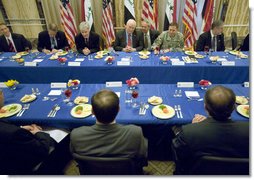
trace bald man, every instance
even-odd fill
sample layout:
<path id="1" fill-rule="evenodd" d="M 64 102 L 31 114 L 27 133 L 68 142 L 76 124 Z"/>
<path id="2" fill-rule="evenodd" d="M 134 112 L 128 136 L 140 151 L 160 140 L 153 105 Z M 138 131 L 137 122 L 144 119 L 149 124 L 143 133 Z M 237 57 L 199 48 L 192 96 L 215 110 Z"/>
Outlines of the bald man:
<path id="1" fill-rule="evenodd" d="M 244 122 L 235 121 L 231 119 L 231 114 L 235 108 L 235 104 L 236 96 L 232 90 L 222 86 L 216 86 L 206 91 L 205 97 L 204 106 L 209 117 L 205 117 L 201 115 L 195 115 L 195 116 L 191 124 L 186 125 L 182 127 L 182 131 L 176 135 L 176 137 L 173 141 L 173 146 L 177 156 L 176 167 L 177 174 L 188 174 L 188 170 L 192 167 L 196 159 L 201 156 L 208 155 L 224 157 L 249 158 L 249 125 L 248 121 Z"/>
<path id="2" fill-rule="evenodd" d="M 141 51 L 143 48 L 143 40 L 141 32 L 135 30 L 136 28 L 136 21 L 132 19 L 129 19 L 126 24 L 125 26 L 125 30 L 119 31 L 116 35 L 116 39 L 114 45 L 114 49 L 117 51 L 132 52 L 137 51 Z"/>

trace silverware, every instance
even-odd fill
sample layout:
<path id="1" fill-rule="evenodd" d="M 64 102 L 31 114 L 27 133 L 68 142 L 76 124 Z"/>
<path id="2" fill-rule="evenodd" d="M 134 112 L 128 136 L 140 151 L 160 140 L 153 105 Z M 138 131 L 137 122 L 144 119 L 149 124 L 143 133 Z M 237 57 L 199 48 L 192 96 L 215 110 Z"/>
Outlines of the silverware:
<path id="1" fill-rule="evenodd" d="M 55 104 L 52 108 L 48 115 L 47 116 L 47 117 L 51 117 L 53 113 L 58 105 L 59 104 Z"/>
<path id="2" fill-rule="evenodd" d="M 177 118 L 179 118 L 179 115 L 177 106 L 175 104 L 174 108 L 175 112 L 176 110 Z"/>
<path id="3" fill-rule="evenodd" d="M 36 88 L 36 95 L 40 95 L 42 93 L 40 93 L 38 88 Z"/>
<path id="4" fill-rule="evenodd" d="M 183 118 L 183 115 L 182 114 L 180 105 L 178 105 L 178 109 L 180 117 L 181 118 Z"/>
<path id="5" fill-rule="evenodd" d="M 56 110 L 53 112 L 51 117 L 55 117 L 58 110 L 59 111 L 60 110 L 60 106 L 58 106 L 54 109 Z"/>
<path id="6" fill-rule="evenodd" d="M 25 104 L 21 111 L 17 114 L 17 117 L 21 117 L 25 111 L 25 110 L 29 109 L 30 105 L 31 104 Z"/>
<path id="7" fill-rule="evenodd" d="M 36 93 L 34 89 L 35 88 L 31 88 L 32 92 L 32 94 L 36 95 Z"/>

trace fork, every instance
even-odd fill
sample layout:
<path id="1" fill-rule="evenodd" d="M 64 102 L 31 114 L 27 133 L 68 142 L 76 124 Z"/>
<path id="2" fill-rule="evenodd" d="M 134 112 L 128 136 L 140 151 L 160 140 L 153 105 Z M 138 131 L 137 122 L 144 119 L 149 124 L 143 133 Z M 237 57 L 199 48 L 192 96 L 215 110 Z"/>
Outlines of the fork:
<path id="1" fill-rule="evenodd" d="M 21 112 L 16 115 L 19 117 L 21 117 L 25 111 L 25 110 L 29 109 L 30 105 L 31 104 L 25 104 L 21 111 L 19 111 Z"/>
<path id="2" fill-rule="evenodd" d="M 180 118 L 183 118 L 183 115 L 182 114 L 180 105 L 178 105 L 179 115 L 180 113 Z"/>
<path id="3" fill-rule="evenodd" d="M 177 118 L 180 118 L 179 115 L 177 106 L 175 104 L 174 108 L 176 112 L 177 116 Z"/>

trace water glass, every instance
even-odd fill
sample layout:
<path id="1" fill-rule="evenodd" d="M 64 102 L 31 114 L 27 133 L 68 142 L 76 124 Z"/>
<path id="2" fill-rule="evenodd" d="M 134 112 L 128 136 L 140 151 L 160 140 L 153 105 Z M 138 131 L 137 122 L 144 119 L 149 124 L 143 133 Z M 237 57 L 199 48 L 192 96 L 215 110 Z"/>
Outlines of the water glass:
<path id="1" fill-rule="evenodd" d="M 91 55 L 88 55 L 88 60 L 92 61 L 93 59 L 93 55 L 89 54 Z"/>
<path id="2" fill-rule="evenodd" d="M 132 101 L 132 90 L 127 89 L 126 91 L 125 89 L 125 103 L 131 103 Z"/>

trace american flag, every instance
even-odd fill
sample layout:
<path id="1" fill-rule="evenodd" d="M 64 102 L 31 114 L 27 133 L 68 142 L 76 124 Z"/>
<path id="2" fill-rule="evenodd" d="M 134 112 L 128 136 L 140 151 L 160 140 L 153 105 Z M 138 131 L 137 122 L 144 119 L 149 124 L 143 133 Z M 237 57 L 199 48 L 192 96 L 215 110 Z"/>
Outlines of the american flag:
<path id="1" fill-rule="evenodd" d="M 197 10 L 196 6 L 197 0 L 186 0 L 185 6 L 184 9 L 184 13 L 182 19 L 185 26 L 186 27 L 184 35 L 185 37 L 185 46 L 189 47 L 193 47 L 194 44 L 198 37 L 197 25 L 196 22 L 197 14 Z"/>
<path id="2" fill-rule="evenodd" d="M 73 14 L 73 12 L 71 6 L 69 2 L 69 0 L 60 0 L 60 9 L 61 19 L 61 23 L 64 29 L 64 31 L 70 46 L 71 46 L 71 48 L 75 47 L 75 37 L 77 34 L 77 32 L 75 20 Z"/>
<path id="3" fill-rule="evenodd" d="M 158 0 L 144 0 L 143 4 L 142 15 L 142 17 L 141 15 L 142 20 L 146 20 L 146 21 L 150 22 L 151 28 L 152 29 L 157 30 L 159 28 L 158 25 Z"/>
<path id="4" fill-rule="evenodd" d="M 103 7 L 102 24 L 102 33 L 104 38 L 106 42 L 106 47 L 110 47 L 112 43 L 115 39 L 115 35 L 113 23 L 113 13 L 111 4 L 111 0 L 103 0 Z"/>

